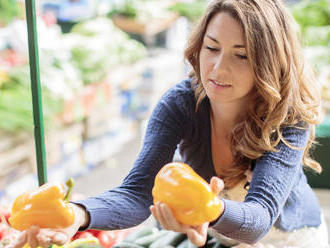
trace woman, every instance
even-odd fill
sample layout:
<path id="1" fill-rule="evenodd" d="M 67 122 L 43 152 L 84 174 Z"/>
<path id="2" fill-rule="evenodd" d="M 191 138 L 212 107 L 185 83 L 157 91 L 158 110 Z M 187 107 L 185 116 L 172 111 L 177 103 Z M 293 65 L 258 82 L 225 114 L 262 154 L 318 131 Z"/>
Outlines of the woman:
<path id="1" fill-rule="evenodd" d="M 192 67 L 190 78 L 176 85 L 164 95 L 155 108 L 149 121 L 143 147 L 132 169 L 121 186 L 94 197 L 72 204 L 76 214 L 76 222 L 65 230 L 52 230 L 35 227 L 21 234 L 20 238 L 13 247 L 18 248 L 28 241 L 33 248 L 39 245 L 46 248 L 50 243 L 63 244 L 69 240 L 79 228 L 121 229 L 138 225 L 152 213 L 165 229 L 186 233 L 191 241 L 200 247 L 204 244 L 208 232 L 229 245 L 259 247 L 271 244 L 276 247 L 294 246 L 299 247 L 325 247 L 328 241 L 327 232 L 317 199 L 307 182 L 303 170 L 303 165 L 321 173 L 321 166 L 308 155 L 314 139 L 315 124 L 319 123 L 320 102 L 312 72 L 307 69 L 294 29 L 292 17 L 279 0 L 214 0 L 210 4 L 191 36 L 184 55 Z M 194 227 L 182 225 L 173 216 L 169 207 L 162 203 L 153 204 L 151 192 L 155 176 L 162 166 L 171 161 L 178 143 L 183 161 L 192 166 L 194 170 L 210 183 L 213 190 L 220 195 L 224 208 L 220 217 L 213 222 Z"/>

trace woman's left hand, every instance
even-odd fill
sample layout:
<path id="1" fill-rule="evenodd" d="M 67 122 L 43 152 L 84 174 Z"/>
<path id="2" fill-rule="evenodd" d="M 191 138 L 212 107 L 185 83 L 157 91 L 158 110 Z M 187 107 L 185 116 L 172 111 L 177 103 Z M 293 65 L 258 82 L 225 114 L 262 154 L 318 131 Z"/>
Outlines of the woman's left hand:
<path id="1" fill-rule="evenodd" d="M 209 226 L 209 222 L 204 223 L 198 226 L 191 226 L 183 224 L 177 221 L 172 212 L 169 206 L 165 203 L 157 202 L 156 204 L 151 206 L 150 210 L 155 219 L 158 220 L 164 229 L 187 234 L 188 238 L 191 242 L 197 246 L 202 246 L 206 243 L 208 226 Z M 221 179 L 216 177 L 212 177 L 210 183 L 211 188 L 214 193 L 218 194 L 222 191 L 224 187 L 224 183 Z"/>

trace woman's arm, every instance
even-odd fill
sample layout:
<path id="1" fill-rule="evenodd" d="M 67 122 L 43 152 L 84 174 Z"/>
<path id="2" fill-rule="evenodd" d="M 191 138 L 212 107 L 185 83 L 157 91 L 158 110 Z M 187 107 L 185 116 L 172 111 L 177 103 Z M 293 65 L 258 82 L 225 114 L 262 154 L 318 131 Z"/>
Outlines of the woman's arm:
<path id="1" fill-rule="evenodd" d="M 173 155 L 178 144 L 184 135 L 184 130 L 188 129 L 187 112 L 186 107 L 188 106 L 194 109 L 194 107 L 186 104 L 193 95 L 189 93 L 187 88 L 182 82 L 170 90 L 164 95 L 155 108 L 149 121 L 142 149 L 132 169 L 124 180 L 121 186 L 105 192 L 98 196 L 89 198 L 85 200 L 76 202 L 85 207 L 90 217 L 90 221 L 87 228 L 108 229 L 119 229 L 126 228 L 137 225 L 145 220 L 150 214 L 149 206 L 152 204 L 152 198 L 151 191 L 154 183 L 154 179 L 157 173 L 163 165 L 172 161 Z"/>
<path id="2" fill-rule="evenodd" d="M 280 212 L 284 205 L 293 187 L 295 180 L 299 174 L 301 169 L 304 149 L 292 149 L 287 146 L 281 141 L 276 148 L 278 152 L 268 152 L 256 161 L 256 165 L 253 172 L 253 176 L 249 190 L 244 202 L 241 203 L 228 200 L 224 200 L 225 204 L 225 211 L 221 217 L 212 227 L 221 233 L 231 238 L 250 244 L 255 243 L 263 237 L 270 229 L 278 217 Z M 309 129 L 300 129 L 292 127 L 283 130 L 283 137 L 288 143 L 296 147 L 305 147 L 309 137 Z"/>

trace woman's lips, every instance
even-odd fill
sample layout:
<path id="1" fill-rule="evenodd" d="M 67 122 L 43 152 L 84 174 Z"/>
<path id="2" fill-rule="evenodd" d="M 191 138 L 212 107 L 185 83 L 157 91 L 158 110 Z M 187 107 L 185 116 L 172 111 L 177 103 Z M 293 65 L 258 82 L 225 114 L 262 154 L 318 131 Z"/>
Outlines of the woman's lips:
<path id="1" fill-rule="evenodd" d="M 212 84 L 218 87 L 224 88 L 228 88 L 232 86 L 233 85 L 222 83 L 218 81 L 210 79 L 209 81 L 213 83 Z"/>

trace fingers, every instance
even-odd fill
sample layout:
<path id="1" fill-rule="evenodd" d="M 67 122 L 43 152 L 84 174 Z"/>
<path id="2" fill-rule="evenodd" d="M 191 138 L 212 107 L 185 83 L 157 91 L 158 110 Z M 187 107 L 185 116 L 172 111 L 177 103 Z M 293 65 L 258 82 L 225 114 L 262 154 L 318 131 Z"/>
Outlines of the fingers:
<path id="1" fill-rule="evenodd" d="M 174 216 L 171 210 L 166 204 L 162 203 L 157 203 L 149 208 L 156 220 L 158 220 L 163 227 L 164 229 L 179 232 L 186 233 L 188 237 L 191 242 L 198 246 L 202 246 L 206 243 L 207 235 L 207 231 L 209 224 L 210 223 L 205 223 L 201 225 L 196 227 L 192 227 L 179 223 Z"/>
<path id="2" fill-rule="evenodd" d="M 69 241 L 69 239 L 67 235 L 63 233 L 56 233 L 53 237 L 53 243 L 57 245 L 63 245 Z"/>
<path id="3" fill-rule="evenodd" d="M 190 228 L 187 232 L 188 239 L 194 244 L 199 247 L 205 245 L 207 238 L 207 231 L 209 223 L 205 223 L 195 228 Z"/>
<path id="4" fill-rule="evenodd" d="M 42 233 L 40 233 L 37 235 L 37 239 L 39 243 L 39 246 L 43 248 L 48 248 L 51 244 L 51 238 L 47 236 Z"/>
<path id="5" fill-rule="evenodd" d="M 40 229 L 37 227 L 31 227 L 26 231 L 22 232 L 14 243 L 13 243 L 7 248 L 21 248 L 27 243 L 29 244 L 30 248 L 37 248 L 35 247 L 47 248 L 52 244 L 58 245 L 60 246 L 66 244 L 69 240 L 69 236 L 59 231 L 55 231 L 47 229 Z"/>
<path id="6" fill-rule="evenodd" d="M 25 231 L 21 233 L 20 234 L 17 239 L 14 243 L 10 244 L 8 248 L 22 248 L 27 242 L 27 235 Z"/>
<path id="7" fill-rule="evenodd" d="M 55 231 L 47 229 L 42 229 L 37 237 L 37 239 L 39 243 L 40 246 L 48 248 L 50 244 L 63 245 L 69 241 L 69 236 L 64 233 L 60 231 Z"/>
<path id="8" fill-rule="evenodd" d="M 163 203 L 159 206 L 161 210 L 161 215 L 165 225 L 166 226 L 168 230 L 172 230 L 178 232 L 183 232 L 187 231 L 185 229 L 189 227 L 178 222 L 174 216 L 170 208 L 165 204 Z"/>
<path id="9" fill-rule="evenodd" d="M 42 248 L 48 248 L 51 244 L 62 245 L 63 245 L 69 241 L 67 235 L 59 231 L 55 231 L 47 229 L 41 229 L 39 233 L 36 238 L 39 244 Z"/>
<path id="10" fill-rule="evenodd" d="M 38 226 L 31 226 L 27 231 L 27 241 L 29 244 L 31 248 L 36 248 L 39 244 L 39 243 L 36 237 L 39 232 L 39 230 L 40 230 Z"/>
<path id="11" fill-rule="evenodd" d="M 186 229 L 189 227 L 186 225 L 184 225 L 178 222 L 174 216 L 170 208 L 166 204 L 162 203 L 156 203 L 155 205 L 150 207 L 150 209 L 152 213 L 156 220 L 158 220 L 164 229 L 173 231 L 186 233 Z"/>
<path id="12" fill-rule="evenodd" d="M 224 184 L 223 180 L 219 179 L 221 178 L 216 177 L 212 177 L 210 181 L 210 186 L 213 192 L 217 195 L 224 189 Z"/>
<path id="13" fill-rule="evenodd" d="M 150 210 L 153 216 L 156 220 L 160 222 L 157 210 L 156 209 L 155 205 L 151 205 L 150 208 Z"/>
<path id="14" fill-rule="evenodd" d="M 150 209 L 155 219 L 160 222 L 161 225 L 166 229 L 168 229 L 164 226 L 166 226 L 166 224 L 163 219 L 163 217 L 161 213 L 160 204 L 158 201 L 156 204 L 151 206 Z"/>

